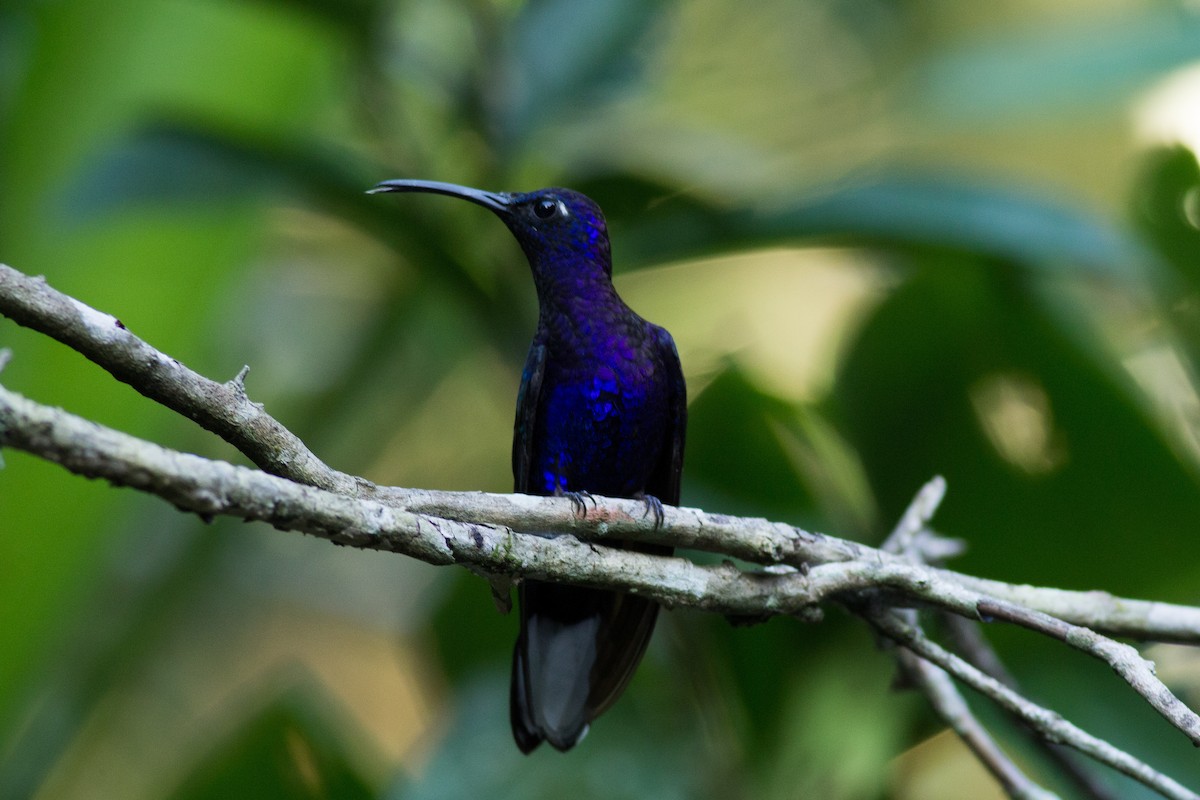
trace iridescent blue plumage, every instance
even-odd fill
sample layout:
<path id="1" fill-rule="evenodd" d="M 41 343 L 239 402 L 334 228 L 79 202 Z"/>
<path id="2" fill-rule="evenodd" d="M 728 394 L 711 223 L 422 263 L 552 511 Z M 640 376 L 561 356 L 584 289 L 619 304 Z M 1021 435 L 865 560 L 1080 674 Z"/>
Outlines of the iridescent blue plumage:
<path id="1" fill-rule="evenodd" d="M 491 193 L 448 184 L 420 181 L 387 181 L 373 191 L 425 191 L 461 197 L 491 209 L 507 223 L 530 262 L 539 301 L 539 322 L 523 373 L 514 428 L 513 467 L 516 491 L 534 494 L 601 495 L 642 498 L 656 512 L 659 501 L 678 504 L 686 421 L 686 391 L 675 346 L 669 334 L 631 311 L 612 287 L 610 245 L 602 212 L 589 198 L 567 189 L 552 188 L 524 194 Z M 514 650 L 511 708 L 512 729 L 519 747 L 528 753 L 544 739 L 562 751 L 581 740 L 590 722 L 614 702 L 631 677 L 651 635 L 659 606 L 636 596 L 527 580 L 520 587 L 521 631 Z M 658 553 L 669 548 L 644 548 Z"/>

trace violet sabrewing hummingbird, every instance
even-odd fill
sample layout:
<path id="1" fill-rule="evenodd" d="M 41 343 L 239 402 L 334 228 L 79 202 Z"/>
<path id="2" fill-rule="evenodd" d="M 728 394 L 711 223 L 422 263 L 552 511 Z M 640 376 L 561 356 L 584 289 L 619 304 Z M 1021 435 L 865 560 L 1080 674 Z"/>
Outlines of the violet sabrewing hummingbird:
<path id="1" fill-rule="evenodd" d="M 539 318 L 522 376 L 517 402 L 512 459 L 516 493 L 570 496 L 580 513 L 587 513 L 583 500 L 592 494 L 641 499 L 660 522 L 663 502 L 678 505 L 686 426 L 686 389 L 676 348 L 669 332 L 641 318 L 622 301 L 612 284 L 610 243 L 602 210 L 585 195 L 558 187 L 523 193 L 490 192 L 446 183 L 414 180 L 380 182 L 371 192 L 427 192 L 462 198 L 491 210 L 509 227 L 530 262 L 539 304 Z M 510 717 L 516 745 L 527 754 L 544 740 L 566 752 L 583 738 L 591 722 L 612 705 L 626 687 L 650 640 L 658 610 L 657 603 L 628 594 L 526 579 L 519 586 L 520 632 L 514 648 L 510 698 Z M 643 551 L 668 554 L 672 548 L 640 545 Z"/>

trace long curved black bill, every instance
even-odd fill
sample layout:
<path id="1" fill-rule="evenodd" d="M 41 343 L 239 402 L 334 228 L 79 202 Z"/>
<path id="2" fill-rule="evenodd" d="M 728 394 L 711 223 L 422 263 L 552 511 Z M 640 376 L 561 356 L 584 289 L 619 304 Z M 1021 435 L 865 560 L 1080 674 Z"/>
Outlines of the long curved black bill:
<path id="1" fill-rule="evenodd" d="M 416 192 L 440 194 L 464 199 L 482 206 L 500 215 L 507 215 L 510 210 L 510 196 L 506 194 L 486 191 L 469 187 L 443 182 L 419 180 L 388 180 L 380 183 L 366 193 L 407 192 Z"/>

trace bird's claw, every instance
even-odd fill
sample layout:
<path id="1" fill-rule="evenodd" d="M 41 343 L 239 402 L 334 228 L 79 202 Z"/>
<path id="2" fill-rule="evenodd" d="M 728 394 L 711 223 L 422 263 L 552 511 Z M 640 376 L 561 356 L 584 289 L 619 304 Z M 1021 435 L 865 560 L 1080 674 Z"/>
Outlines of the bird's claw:
<path id="1" fill-rule="evenodd" d="M 581 518 L 586 517 L 587 513 L 586 501 L 591 500 L 594 509 L 598 504 L 590 492 L 584 490 L 579 492 L 569 491 L 560 492 L 560 494 L 570 500 L 575 515 Z"/>
<path id="2" fill-rule="evenodd" d="M 663 504 L 657 497 L 649 494 L 642 493 L 634 496 L 645 504 L 645 510 L 642 516 L 653 515 L 654 521 L 654 529 L 656 530 L 662 526 L 665 516 Z"/>

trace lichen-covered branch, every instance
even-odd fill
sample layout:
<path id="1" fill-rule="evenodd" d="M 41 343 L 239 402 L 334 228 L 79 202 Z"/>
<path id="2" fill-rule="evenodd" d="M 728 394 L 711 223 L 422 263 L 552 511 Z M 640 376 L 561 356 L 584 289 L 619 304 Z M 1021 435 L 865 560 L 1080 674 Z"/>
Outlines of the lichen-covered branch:
<path id="1" fill-rule="evenodd" d="M 965 575 L 932 566 L 962 550 L 960 543 L 932 534 L 927 525 L 946 487 L 938 478 L 923 489 L 884 546 L 878 549 L 763 519 L 731 517 L 696 509 L 667 507 L 660 525 L 646 515 L 642 501 L 601 498 L 580 517 L 569 499 L 381 487 L 328 467 L 245 393 L 245 369 L 226 384 L 206 379 L 132 335 L 119 321 L 0 264 L 0 313 L 69 345 L 145 395 L 198 422 L 238 448 L 263 472 L 169 450 L 27 399 L 0 386 L 0 447 L 17 448 L 60 464 L 71 472 L 148 492 L 203 517 L 227 515 L 320 536 L 342 545 L 398 552 L 435 564 L 460 564 L 489 576 L 541 579 L 636 593 L 664 603 L 754 619 L 780 614 L 816 620 L 824 603 L 840 602 L 908 649 L 899 660 L 939 711 L 990 767 L 1012 797 L 1048 797 L 1011 765 L 978 724 L 946 673 L 972 686 L 1033 726 L 1050 741 L 1063 741 L 1172 797 L 1197 797 L 1129 755 L 1079 730 L 929 641 L 911 609 L 932 607 L 974 620 L 993 619 L 1024 625 L 1104 660 L 1172 724 L 1200 745 L 1200 718 L 1170 693 L 1135 650 L 1104 635 L 1200 644 L 1200 608 L 1125 599 L 1106 594 L 1014 585 Z M 613 539 L 709 551 L 761 565 L 762 569 L 698 565 L 685 558 L 653 555 L 603 546 Z M 0 370 L 8 355 L 0 350 Z"/>
<path id="2" fill-rule="evenodd" d="M 972 712 L 952 679 L 943 669 L 903 648 L 897 648 L 897 658 L 906 678 L 925 694 L 936 713 L 960 738 L 997 781 L 1008 796 L 1017 800 L 1056 800 L 1058 796 L 1031 781 L 1001 749 Z"/>
<path id="3" fill-rule="evenodd" d="M 316 535 L 347 546 L 399 552 L 435 564 L 460 563 L 493 573 L 556 580 L 641 593 L 663 602 L 740 615 L 800 614 L 832 597 L 884 589 L 899 602 L 938 606 L 977 619 L 976 604 L 1005 597 L 1003 592 L 988 596 L 963 586 L 956 573 L 911 562 L 866 546 L 756 520 L 706 514 L 698 510 L 667 507 L 662 527 L 641 520 L 642 503 L 601 498 L 583 519 L 575 517 L 569 500 L 518 495 L 415 492 L 407 507 L 306 486 L 263 472 L 173 451 L 21 397 L 0 385 L 0 446 L 17 448 L 58 463 L 74 473 L 155 494 L 182 509 L 204 516 L 228 515 Z M 731 555 L 754 551 L 763 562 L 767 552 L 779 553 L 778 564 L 809 554 L 813 567 L 748 573 L 728 565 L 702 567 L 682 558 L 665 557 L 596 546 L 615 534 L 626 540 L 704 544 L 706 548 Z M 697 534 L 707 518 L 719 530 Z M 571 534 L 552 537 L 538 534 L 555 529 Z M 746 543 L 769 539 L 771 547 Z"/>
<path id="4" fill-rule="evenodd" d="M 174 451 L 26 399 L 0 386 L 0 445 L 36 454 L 78 474 L 157 495 L 181 509 L 207 517 L 222 515 L 266 522 L 278 528 L 312 534 L 347 546 L 398 552 L 434 564 L 462 564 L 497 574 L 565 581 L 644 594 L 671 606 L 682 605 L 736 615 L 797 614 L 843 588 L 841 575 L 815 581 L 795 570 L 779 574 L 747 573 L 728 565 L 704 567 L 681 558 L 668 558 L 588 544 L 572 536 L 548 537 L 520 532 L 479 515 L 470 523 L 402 510 L 374 500 L 349 497 L 250 469 Z"/>
<path id="5" fill-rule="evenodd" d="M 1070 624 L 1044 613 L 1022 607 L 1006 601 L 987 599 L 977 603 L 976 609 L 986 619 L 1005 621 L 1025 627 L 1059 640 L 1106 663 L 1157 711 L 1188 736 L 1196 746 L 1200 746 L 1200 717 L 1172 694 L 1162 692 L 1163 685 L 1155 674 L 1153 665 L 1141 656 L 1135 648 L 1100 635 L 1084 627 Z"/>
<path id="6" fill-rule="evenodd" d="M 374 500 L 400 511 L 458 521 L 486 519 L 495 524 L 532 533 L 569 533 L 598 543 L 608 539 L 663 543 L 682 548 L 710 551 L 760 564 L 787 564 L 801 569 L 829 563 L 874 560 L 904 564 L 904 560 L 882 550 L 763 519 L 732 517 L 696 509 L 667 507 L 663 526 L 656 528 L 640 501 L 607 499 L 580 519 L 568 500 L 473 492 L 450 492 L 375 486 L 364 479 L 339 472 L 320 461 L 297 437 L 246 396 L 243 373 L 228 383 L 214 383 L 147 344 L 112 317 L 53 289 L 44 281 L 0 263 L 0 314 L 68 345 L 148 397 L 194 420 L 230 443 L 265 471 L 301 484 L 327 489 L 342 495 Z M 944 571 L 927 569 L 896 586 L 902 591 L 918 586 L 924 580 L 942 577 L 981 595 L 1006 600 L 1106 634 L 1178 643 L 1200 643 L 1200 608 L 1115 597 L 1103 592 L 1079 592 L 1010 584 Z M 922 525 L 899 524 L 898 536 L 918 537 Z M 944 487 L 930 485 L 928 500 L 935 500 Z M 914 503 L 914 513 L 925 507 Z"/>
<path id="7" fill-rule="evenodd" d="M 0 446 L 13 447 L 42 456 L 78 474 L 149 492 L 200 516 L 229 515 L 317 535 L 343 545 L 399 552 L 435 564 L 462 563 L 491 573 L 560 581 L 635 592 L 672 606 L 684 606 L 744 617 L 784 614 L 812 616 L 817 605 L 829 600 L 885 588 L 904 596 L 971 616 L 981 606 L 991 609 L 999 601 L 960 587 L 949 576 L 919 564 L 874 557 L 819 565 L 806 570 L 746 572 L 729 565 L 702 567 L 682 558 L 660 556 L 596 546 L 571 536 L 543 537 L 496 523 L 482 512 L 470 523 L 400 510 L 374 500 L 347 497 L 249 469 L 170 450 L 31 401 L 0 387 Z M 1158 707 L 1165 703 L 1191 714 L 1152 674 L 1134 687 Z M 1194 740 L 1196 728 L 1191 719 L 1168 718 Z M 530 514 L 548 499 L 529 498 Z"/>
<path id="8" fill-rule="evenodd" d="M 959 616 L 940 611 L 937 616 L 938 628 L 947 641 L 951 649 L 969 663 L 1013 690 L 1019 692 L 1019 686 L 996 652 L 987 641 L 979 624 Z M 1100 782 L 1090 769 L 1078 758 L 1079 754 L 1041 737 L 1039 732 L 1021 724 L 1017 730 L 1023 734 L 1051 760 L 1059 772 L 1080 790 L 1082 796 L 1091 800 L 1116 800 L 1116 796 L 1108 786 Z"/>
<path id="9" fill-rule="evenodd" d="M 1172 800 L 1200 800 L 1200 795 L 1155 770 L 1140 760 L 1077 727 L 1054 712 L 1034 703 L 930 640 L 919 630 L 887 611 L 866 612 L 867 618 L 878 631 L 922 658 L 936 665 L 977 691 L 998 703 L 1006 710 L 1037 730 L 1044 739 L 1069 746 L 1131 777 Z"/>
<path id="10" fill-rule="evenodd" d="M 0 262 L 0 313 L 21 325 L 50 336 L 77 351 L 142 394 L 191 419 L 227 441 L 267 472 L 347 494 L 369 491 L 369 483 L 329 468 L 296 437 L 247 397 L 244 386 L 245 368 L 228 383 L 218 383 L 198 374 L 176 360 L 160 352 L 129 331 L 122 322 L 50 287 L 42 277 L 30 277 Z"/>

